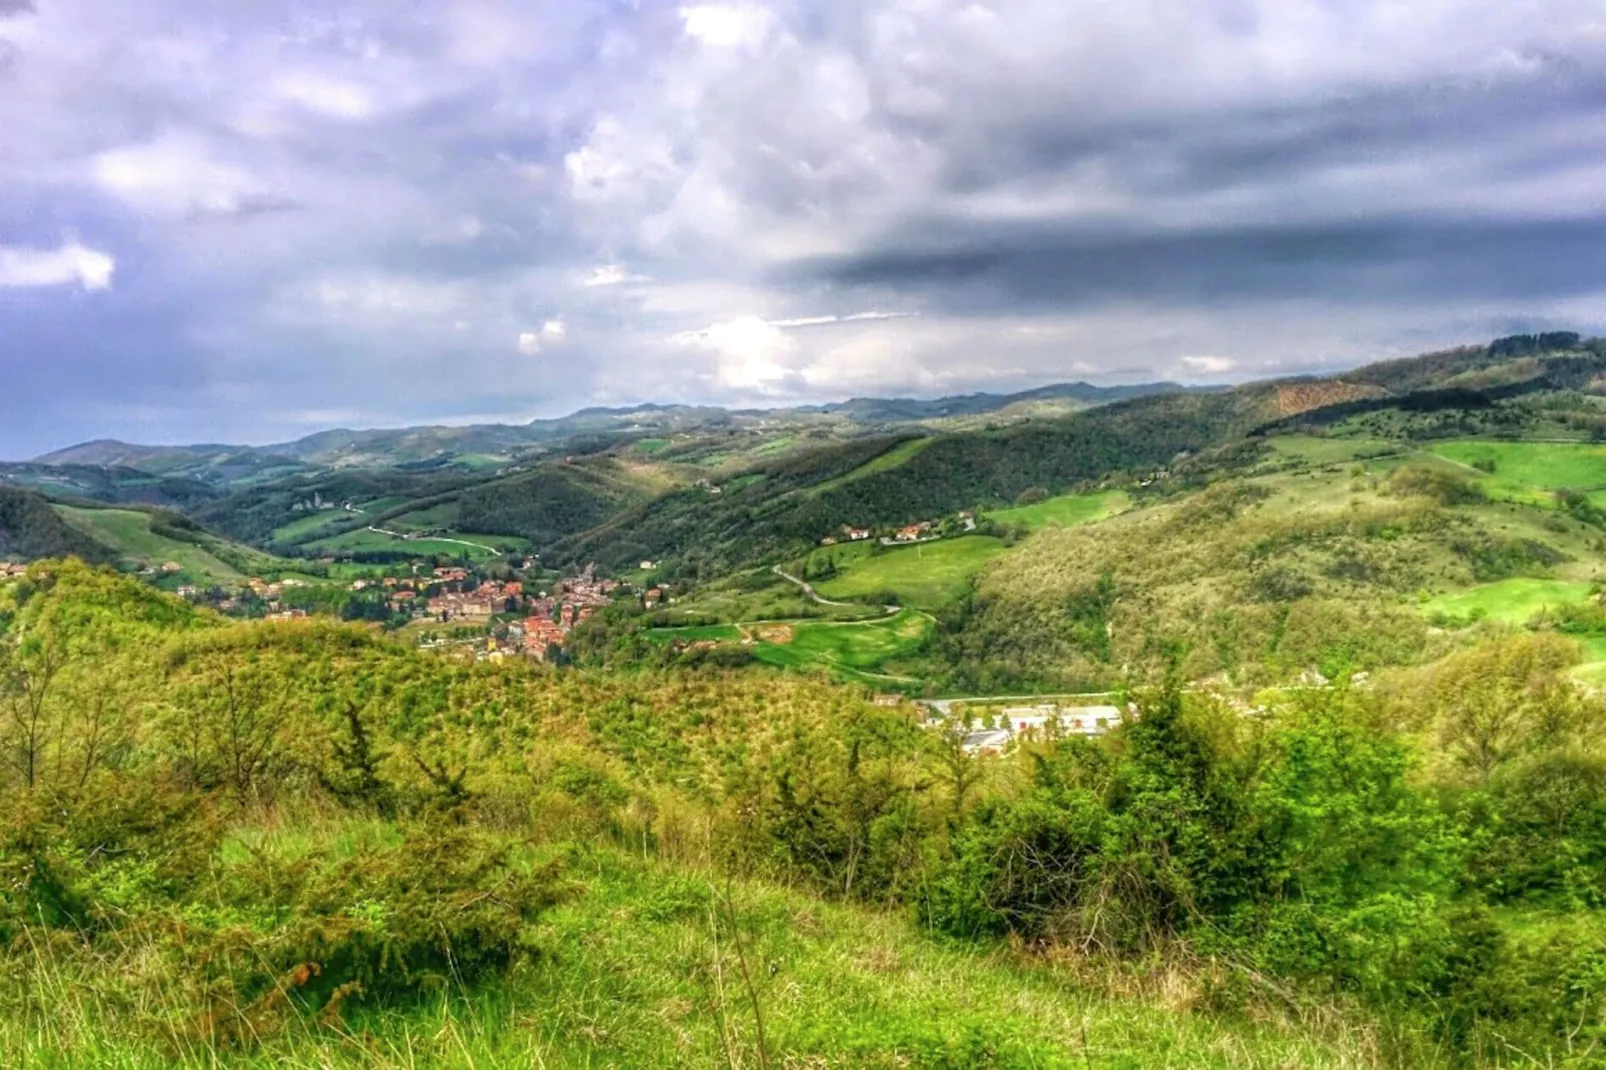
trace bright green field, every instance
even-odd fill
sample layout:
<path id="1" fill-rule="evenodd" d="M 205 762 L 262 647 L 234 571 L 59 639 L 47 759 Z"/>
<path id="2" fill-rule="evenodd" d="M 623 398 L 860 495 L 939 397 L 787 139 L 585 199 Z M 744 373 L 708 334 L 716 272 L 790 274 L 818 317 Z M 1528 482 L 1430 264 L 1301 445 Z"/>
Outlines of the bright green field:
<path id="1" fill-rule="evenodd" d="M 159 565 L 167 561 L 177 562 L 192 579 L 230 581 L 242 578 L 239 572 L 200 546 L 171 539 L 151 532 L 151 514 L 132 510 L 92 509 L 58 506 L 57 510 L 67 522 L 118 550 L 121 555 L 134 564 Z M 264 555 L 260 555 L 265 563 L 273 562 Z"/>
<path id="2" fill-rule="evenodd" d="M 886 662 L 913 654 L 923 644 L 932 627 L 931 618 L 909 609 L 895 616 L 879 621 L 859 623 L 806 622 L 794 625 L 794 639 L 788 644 L 758 643 L 753 648 L 754 656 L 762 663 L 791 668 L 827 667 L 841 678 L 883 687 L 889 677 L 883 672 Z"/>
<path id="3" fill-rule="evenodd" d="M 685 627 L 659 628 L 647 630 L 646 635 L 650 641 L 668 643 L 676 641 L 691 642 L 708 641 L 733 642 L 741 640 L 741 633 L 735 625 L 716 625 Z"/>
<path id="4" fill-rule="evenodd" d="M 987 518 L 1002 524 L 1024 524 L 1033 531 L 1048 527 L 1070 527 L 1098 521 L 1123 511 L 1130 506 L 1130 498 L 1123 491 L 1108 491 L 1100 493 L 1064 495 L 1047 499 L 1035 504 L 988 512 Z"/>
<path id="5" fill-rule="evenodd" d="M 303 516 L 274 530 L 272 537 L 274 541 L 284 542 L 291 541 L 309 536 L 340 519 L 353 518 L 353 514 L 348 513 L 343 510 L 325 510 Z"/>
<path id="6" fill-rule="evenodd" d="M 1512 623 L 1524 623 L 1546 608 L 1582 603 L 1590 594 L 1590 585 L 1586 583 L 1542 579 L 1516 578 L 1478 586 L 1461 592 L 1437 597 L 1424 604 L 1424 612 L 1460 618 L 1477 617 Z"/>
<path id="7" fill-rule="evenodd" d="M 985 536 L 967 536 L 873 553 L 874 547 L 863 543 L 818 550 L 810 557 L 815 565 L 829 557 L 836 559 L 839 576 L 814 584 L 823 597 L 837 599 L 861 598 L 883 592 L 893 592 L 907 605 L 932 611 L 957 600 L 968 591 L 972 577 L 1005 548 L 1000 540 Z"/>
<path id="8" fill-rule="evenodd" d="M 1463 466 L 1475 467 L 1480 463 L 1493 462 L 1494 471 L 1487 475 L 1479 474 L 1491 496 L 1522 501 L 1545 501 L 1552 490 L 1569 489 L 1585 491 L 1606 489 L 1606 445 L 1577 443 L 1500 442 L 1479 440 L 1464 440 L 1444 443 L 1432 447 L 1431 453 Z"/>
<path id="9" fill-rule="evenodd" d="M 925 615 L 908 609 L 895 616 L 867 622 L 839 622 L 804 620 L 783 624 L 714 625 L 678 628 L 655 628 L 646 633 L 649 640 L 657 643 L 713 641 L 736 644 L 746 635 L 775 627 L 790 627 L 794 635 L 790 643 L 756 642 L 750 648 L 755 659 L 765 664 L 792 669 L 825 668 L 844 679 L 885 689 L 889 680 L 915 681 L 883 672 L 886 663 L 916 652 L 931 630 L 931 619 Z"/>
<path id="10" fill-rule="evenodd" d="M 398 539 L 364 528 L 336 537 L 308 544 L 309 549 L 334 552 L 343 551 L 400 551 L 415 554 L 420 557 L 442 555 L 457 556 L 465 554 L 472 559 L 484 559 L 498 556 L 488 547 L 495 546 L 518 545 L 522 540 L 505 537 L 479 536 L 465 537 L 464 542 L 455 542 L 440 538 Z"/>

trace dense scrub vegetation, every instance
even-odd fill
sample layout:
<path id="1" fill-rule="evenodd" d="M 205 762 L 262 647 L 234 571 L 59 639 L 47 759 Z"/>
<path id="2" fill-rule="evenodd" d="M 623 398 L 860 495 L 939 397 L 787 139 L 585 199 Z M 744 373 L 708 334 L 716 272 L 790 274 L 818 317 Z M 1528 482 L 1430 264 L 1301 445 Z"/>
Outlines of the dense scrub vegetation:
<path id="1" fill-rule="evenodd" d="M 4 775 L 0 775 L 0 1045 L 29 1063 L 161 1050 L 192 1062 L 312 1046 L 307 1062 L 387 1065 L 360 1039 L 364 1021 L 427 1020 L 442 993 L 468 1017 L 479 999 L 551 999 L 550 985 L 608 945 L 602 935 L 562 944 L 570 906 L 632 886 L 616 917 L 690 922 L 722 947 L 706 970 L 709 1001 L 666 1013 L 684 1034 L 672 1063 L 946 1066 L 1083 1066 L 1091 1051 L 1070 1023 L 1049 1034 L 1000 1008 L 995 1024 L 959 1013 L 914 1030 L 895 1000 L 823 1034 L 783 994 L 810 926 L 856 922 L 756 921 L 766 882 L 906 916 L 983 951 L 1012 936 L 1024 955 L 1021 991 L 1070 960 L 1093 992 L 1163 968 L 1194 994 L 1186 1003 L 1224 1029 L 1248 1015 L 1349 1021 L 1366 1034 L 1366 1065 L 1589 1063 L 1606 1039 L 1606 710 L 1566 678 L 1577 651 L 1559 635 L 1506 638 L 1366 688 L 1297 691 L 1248 716 L 1222 701 L 1170 687 L 1135 695 L 1142 716 L 1106 741 L 1036 739 L 1017 758 L 975 759 L 948 733 L 823 682 L 751 672 L 606 673 L 448 662 L 393 645 L 369 630 L 331 624 L 231 626 L 106 572 L 55 562 L 1 593 Z M 653 1061 L 595 1018 L 552 1065 Z M 73 1012 L 73 1031 L 28 1027 Z"/>

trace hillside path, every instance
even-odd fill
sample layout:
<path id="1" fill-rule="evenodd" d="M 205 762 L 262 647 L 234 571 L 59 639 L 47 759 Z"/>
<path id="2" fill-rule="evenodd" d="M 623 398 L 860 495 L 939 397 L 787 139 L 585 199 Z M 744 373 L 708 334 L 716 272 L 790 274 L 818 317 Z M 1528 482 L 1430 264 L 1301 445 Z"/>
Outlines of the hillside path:
<path id="1" fill-rule="evenodd" d="M 783 570 L 780 565 L 776 565 L 771 568 L 775 574 L 799 587 L 806 597 L 818 604 L 828 606 L 852 608 L 857 604 L 845 602 L 829 600 L 820 595 L 813 586 L 805 581 L 794 576 Z"/>
<path id="2" fill-rule="evenodd" d="M 783 570 L 778 564 L 771 569 L 777 575 L 799 587 L 806 597 L 818 604 L 827 606 L 849 608 L 861 608 L 863 604 L 829 600 L 820 595 L 812 585 Z M 903 611 L 903 607 L 895 605 L 882 606 L 886 617 L 895 616 Z M 844 624 L 864 623 L 861 621 L 844 621 L 840 622 L 823 622 L 821 623 Z M 929 617 L 929 614 L 916 610 L 920 615 Z"/>

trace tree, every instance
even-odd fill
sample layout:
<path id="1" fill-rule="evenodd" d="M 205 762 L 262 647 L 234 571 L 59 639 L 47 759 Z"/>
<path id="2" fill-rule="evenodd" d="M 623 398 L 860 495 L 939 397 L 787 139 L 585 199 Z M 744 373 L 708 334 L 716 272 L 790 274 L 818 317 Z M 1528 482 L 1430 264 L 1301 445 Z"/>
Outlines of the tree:
<path id="1" fill-rule="evenodd" d="M 255 651 L 241 651 L 223 645 L 188 655 L 181 677 L 175 737 L 181 768 L 198 787 L 224 787 L 243 802 L 261 793 L 267 776 L 279 764 L 290 701 L 289 681 L 275 672 L 275 664 Z"/>
<path id="2" fill-rule="evenodd" d="M 0 692 L 5 702 L 5 755 L 23 785 L 30 790 L 36 787 L 43 772 L 45 753 L 59 726 L 53 723 L 52 691 L 67 662 L 65 647 L 52 635 L 32 635 L 0 651 Z"/>
<path id="3" fill-rule="evenodd" d="M 1554 747 L 1575 731 L 1586 719 L 1585 698 L 1565 674 L 1578 658 L 1576 644 L 1557 635 L 1522 635 L 1449 657 L 1431 679 L 1426 702 L 1437 718 L 1440 743 L 1455 761 L 1481 782 L 1487 782 L 1500 767 L 1520 755 Z"/>

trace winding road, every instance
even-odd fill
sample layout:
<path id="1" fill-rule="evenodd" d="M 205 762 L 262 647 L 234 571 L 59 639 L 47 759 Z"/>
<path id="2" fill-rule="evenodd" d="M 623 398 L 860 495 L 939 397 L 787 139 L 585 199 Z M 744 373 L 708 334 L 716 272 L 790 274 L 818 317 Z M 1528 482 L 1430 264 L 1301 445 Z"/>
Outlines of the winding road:
<path id="1" fill-rule="evenodd" d="M 829 600 L 820 595 L 812 585 L 784 571 L 779 564 L 771 568 L 775 574 L 799 587 L 806 597 L 817 604 L 843 608 L 863 608 L 862 603 L 857 603 Z M 886 605 L 882 607 L 886 617 L 895 616 L 902 611 L 903 607 L 895 605 Z M 859 621 L 842 622 L 843 623 L 863 623 Z"/>
<path id="2" fill-rule="evenodd" d="M 406 534 L 370 525 L 368 531 L 388 536 L 403 541 L 413 541 L 417 539 L 461 545 L 482 549 L 498 557 L 505 556 L 502 551 L 494 547 L 458 539 L 427 535 L 418 535 Z"/>

